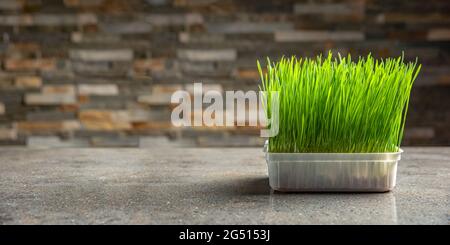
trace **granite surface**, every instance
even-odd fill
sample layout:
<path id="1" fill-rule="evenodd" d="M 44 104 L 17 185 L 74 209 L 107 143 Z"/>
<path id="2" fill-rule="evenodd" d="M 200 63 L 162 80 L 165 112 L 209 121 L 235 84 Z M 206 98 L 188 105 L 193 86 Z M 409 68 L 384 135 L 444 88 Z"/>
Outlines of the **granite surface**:
<path id="1" fill-rule="evenodd" d="M 430 148 L 406 148 L 398 169 L 397 185 L 394 191 L 386 193 L 346 194 L 285 194 L 274 192 L 269 188 L 266 166 L 261 148 L 197 148 L 173 149 L 164 148 L 142 149 L 88 149 L 84 148 L 48 149 L 0 148 L 0 224 L 7 224 L 450 224 L 450 147 Z"/>

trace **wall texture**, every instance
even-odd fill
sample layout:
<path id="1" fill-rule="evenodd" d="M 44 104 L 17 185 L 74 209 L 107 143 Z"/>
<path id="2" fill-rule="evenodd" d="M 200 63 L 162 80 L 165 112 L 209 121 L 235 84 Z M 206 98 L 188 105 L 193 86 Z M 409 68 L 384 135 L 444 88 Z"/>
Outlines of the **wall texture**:
<path id="1" fill-rule="evenodd" d="M 426 145 L 450 145 L 450 52 L 450 2 L 446 0 L 413 1 L 405 0 L 392 1 L 370 0 L 340 1 L 186 0 L 104 0 L 0 0 L 0 56 L 1 60 L 0 81 L 0 145 L 17 144 L 35 146 L 112 146 L 149 147 L 163 144 L 212 146 L 227 145 L 231 146 L 258 145 L 262 143 L 258 129 L 249 127 L 219 128 L 173 128 L 170 123 L 170 94 L 179 88 L 192 89 L 192 81 L 205 82 L 204 89 L 257 89 L 258 77 L 255 68 L 255 60 L 267 56 L 275 58 L 283 55 L 311 56 L 329 50 L 355 56 L 370 53 L 377 57 L 397 56 L 403 49 L 408 60 L 419 57 L 424 66 L 413 92 L 406 132 L 405 144 Z"/>

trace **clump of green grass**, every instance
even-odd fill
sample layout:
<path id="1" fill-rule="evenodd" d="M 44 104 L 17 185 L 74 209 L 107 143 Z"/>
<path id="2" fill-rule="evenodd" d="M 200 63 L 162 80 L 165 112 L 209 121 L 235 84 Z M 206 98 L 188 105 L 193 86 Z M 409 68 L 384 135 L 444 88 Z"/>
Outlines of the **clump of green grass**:
<path id="1" fill-rule="evenodd" d="M 370 54 L 366 57 L 361 57 L 356 61 L 352 61 L 351 56 L 343 57 L 333 57 L 330 51 L 327 57 L 319 56 L 313 59 L 282 58 L 278 61 L 273 63 L 267 58 L 267 72 L 262 71 L 259 61 L 257 63 L 262 82 L 260 89 L 267 92 L 267 105 L 265 109 L 268 117 L 271 118 L 271 91 L 278 91 L 279 101 L 279 132 L 277 136 L 269 138 L 269 152 L 285 152 L 289 153 L 312 152 L 340 152 L 344 153 L 397 152 L 401 143 L 412 85 L 419 72 L 421 65 L 417 65 L 417 60 L 413 63 L 405 63 L 403 57 L 376 60 Z"/>

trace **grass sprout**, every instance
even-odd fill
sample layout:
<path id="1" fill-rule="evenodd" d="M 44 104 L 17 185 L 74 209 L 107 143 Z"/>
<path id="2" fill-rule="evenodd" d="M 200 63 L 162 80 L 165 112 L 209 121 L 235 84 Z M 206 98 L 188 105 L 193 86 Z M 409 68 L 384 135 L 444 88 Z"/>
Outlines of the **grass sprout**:
<path id="1" fill-rule="evenodd" d="M 417 61 L 405 63 L 403 56 L 396 58 L 374 59 L 370 54 L 366 57 L 360 57 L 354 62 L 350 55 L 343 58 L 340 54 L 334 58 L 330 51 L 326 57 L 318 56 L 314 58 L 282 58 L 276 62 L 272 62 L 267 58 L 267 70 L 263 71 L 258 60 L 257 64 L 261 80 L 260 90 L 267 92 L 267 106 L 264 108 L 268 117 L 271 118 L 271 91 L 278 91 L 279 99 L 279 132 L 277 136 L 269 138 L 269 152 L 301 153 L 312 152 L 345 153 L 398 152 L 402 140 L 411 89 L 414 81 L 419 73 L 421 66 Z"/>

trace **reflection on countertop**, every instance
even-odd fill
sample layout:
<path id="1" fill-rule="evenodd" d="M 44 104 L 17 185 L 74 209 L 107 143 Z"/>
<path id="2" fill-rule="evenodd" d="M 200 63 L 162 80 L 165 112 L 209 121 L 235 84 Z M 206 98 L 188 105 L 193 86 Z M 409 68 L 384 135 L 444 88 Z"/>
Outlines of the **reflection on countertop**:
<path id="1" fill-rule="evenodd" d="M 49 149 L 0 148 L 0 223 L 5 224 L 233 224 L 449 224 L 450 147 L 406 148 L 398 167 L 397 185 L 394 191 L 385 193 L 282 193 L 271 190 L 268 184 L 266 163 L 260 148 L 196 148 L 174 149 L 169 148 L 137 149 L 81 149 L 77 148 Z"/>

